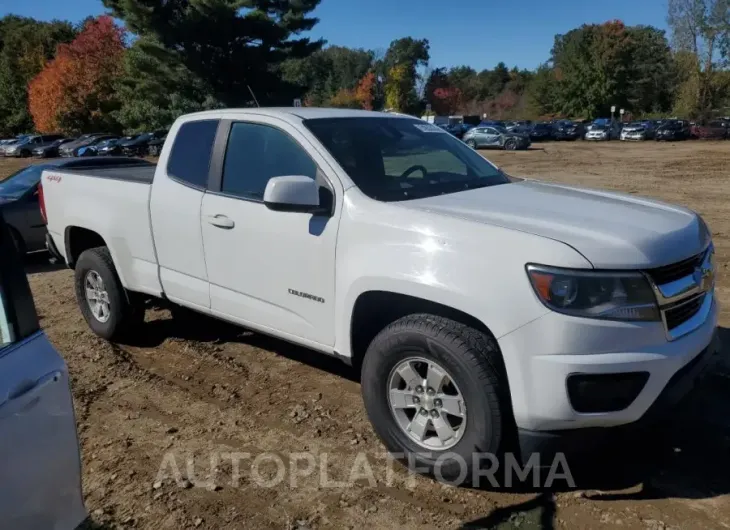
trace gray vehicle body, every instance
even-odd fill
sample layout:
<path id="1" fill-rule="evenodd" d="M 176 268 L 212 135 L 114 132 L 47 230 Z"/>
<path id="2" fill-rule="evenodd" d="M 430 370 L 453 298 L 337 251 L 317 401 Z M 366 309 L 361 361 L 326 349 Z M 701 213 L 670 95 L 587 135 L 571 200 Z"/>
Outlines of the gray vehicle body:
<path id="1" fill-rule="evenodd" d="M 19 258 L 13 249 L 9 232 L 0 213 L 0 452 L 3 456 L 0 468 L 0 511 L 3 528 L 18 530 L 74 530 L 86 517 L 81 485 L 81 464 L 75 418 L 67 365 L 40 329 L 27 280 Z"/>
<path id="2" fill-rule="evenodd" d="M 462 140 L 473 148 L 493 148 L 504 149 L 508 142 L 515 142 L 515 149 L 524 149 L 530 146 L 530 138 L 523 135 L 512 133 L 506 130 L 501 130 L 493 126 L 478 126 L 464 133 Z"/>

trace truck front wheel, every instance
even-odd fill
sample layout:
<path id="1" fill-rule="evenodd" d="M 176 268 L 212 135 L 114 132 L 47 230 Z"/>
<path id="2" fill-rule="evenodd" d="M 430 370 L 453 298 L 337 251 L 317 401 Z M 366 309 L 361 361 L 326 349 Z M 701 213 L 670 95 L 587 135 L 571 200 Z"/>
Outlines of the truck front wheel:
<path id="1" fill-rule="evenodd" d="M 97 247 L 83 252 L 78 259 L 75 268 L 75 290 L 78 303 L 82 313 L 89 326 L 96 335 L 108 340 L 119 340 L 143 320 L 144 312 L 130 302 L 129 298 L 118 277 L 108 247 Z"/>
<path id="2" fill-rule="evenodd" d="M 382 330 L 371 343 L 364 358 L 362 370 L 362 393 L 368 415 L 378 435 L 391 453 L 413 469 L 450 481 L 470 483 L 479 476 L 477 472 L 486 462 L 500 457 L 508 436 L 511 414 L 506 377 L 496 341 L 488 334 L 447 318 L 426 314 L 414 314 L 399 319 Z"/>

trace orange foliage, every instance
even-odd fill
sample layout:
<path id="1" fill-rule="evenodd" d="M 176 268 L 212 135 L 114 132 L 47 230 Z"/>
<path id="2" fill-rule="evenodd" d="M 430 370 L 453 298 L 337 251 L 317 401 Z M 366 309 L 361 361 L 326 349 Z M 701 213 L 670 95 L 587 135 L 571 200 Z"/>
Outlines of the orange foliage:
<path id="1" fill-rule="evenodd" d="M 373 104 L 375 93 L 376 78 L 374 72 L 368 72 L 359 82 L 355 90 L 354 96 L 363 110 L 373 110 Z"/>
<path id="2" fill-rule="evenodd" d="M 114 100 L 115 83 L 123 72 L 124 30 L 116 26 L 110 16 L 102 16 L 88 22 L 76 39 L 70 43 L 58 45 L 56 56 L 29 84 L 29 108 L 38 132 L 56 132 L 66 130 L 92 128 L 95 123 L 103 122 Z"/>

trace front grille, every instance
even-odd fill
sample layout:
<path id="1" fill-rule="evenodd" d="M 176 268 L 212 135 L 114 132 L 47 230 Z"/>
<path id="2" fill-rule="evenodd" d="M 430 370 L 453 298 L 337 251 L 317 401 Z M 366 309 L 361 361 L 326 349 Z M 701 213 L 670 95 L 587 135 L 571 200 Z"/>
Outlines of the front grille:
<path id="1" fill-rule="evenodd" d="M 703 252 L 682 261 L 672 264 L 652 269 L 646 271 L 652 279 L 656 285 L 663 285 L 687 276 L 692 275 L 695 269 L 702 261 L 704 254 Z"/>
<path id="2" fill-rule="evenodd" d="M 688 320 L 698 312 L 704 300 L 705 294 L 703 293 L 685 301 L 678 302 L 664 309 L 664 314 L 667 330 L 672 330 Z"/>

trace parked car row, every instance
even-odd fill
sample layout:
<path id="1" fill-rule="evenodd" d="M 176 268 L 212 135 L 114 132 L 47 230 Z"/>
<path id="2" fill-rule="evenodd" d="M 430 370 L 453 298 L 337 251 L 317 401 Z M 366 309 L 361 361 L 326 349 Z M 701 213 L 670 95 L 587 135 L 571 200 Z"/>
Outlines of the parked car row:
<path id="1" fill-rule="evenodd" d="M 596 141 L 607 141 L 611 140 L 632 141 L 654 140 L 659 141 L 673 141 L 691 139 L 730 139 L 730 119 L 720 119 L 701 124 L 678 119 L 641 120 L 624 123 L 605 118 L 588 121 L 556 120 L 548 122 L 514 121 L 482 121 L 477 127 L 469 126 L 466 132 L 458 133 L 457 125 L 441 127 L 465 141 L 469 140 L 478 147 L 514 145 L 505 141 L 508 137 L 517 139 L 517 148 L 529 146 L 532 142 L 565 140 L 570 141 L 581 139 Z M 495 137 L 502 135 L 499 141 L 483 138 L 488 133 Z M 525 145 L 520 138 L 526 138 L 530 141 Z"/>
<path id="2" fill-rule="evenodd" d="M 75 138 L 69 138 L 59 134 L 24 134 L 11 139 L 0 140 L 0 156 L 25 158 L 33 156 L 39 158 L 71 157 L 86 156 L 135 156 L 158 155 L 167 133 L 166 129 L 143 133 L 122 137 L 109 133 L 88 133 Z"/>

